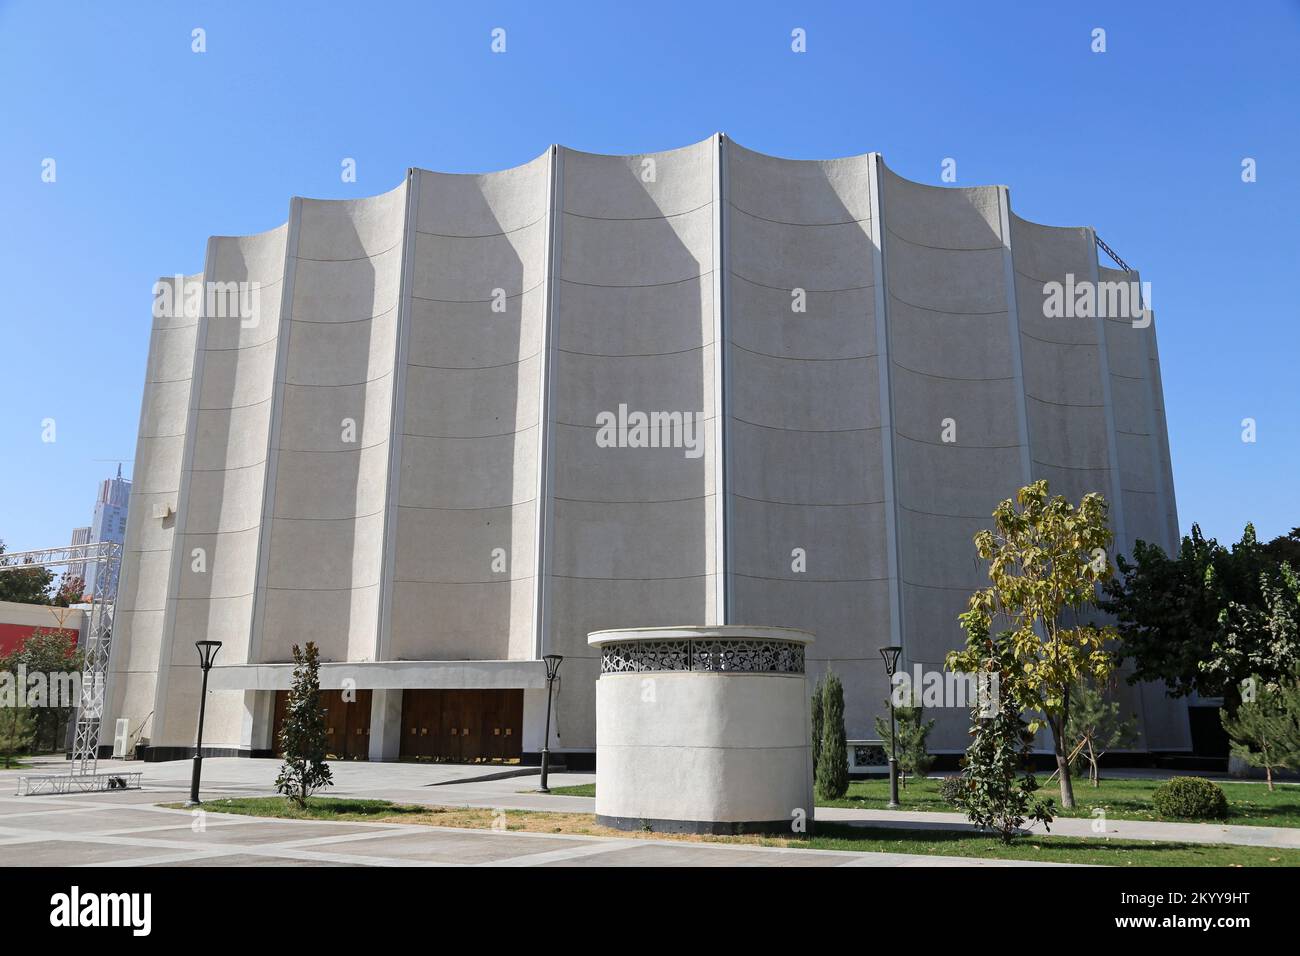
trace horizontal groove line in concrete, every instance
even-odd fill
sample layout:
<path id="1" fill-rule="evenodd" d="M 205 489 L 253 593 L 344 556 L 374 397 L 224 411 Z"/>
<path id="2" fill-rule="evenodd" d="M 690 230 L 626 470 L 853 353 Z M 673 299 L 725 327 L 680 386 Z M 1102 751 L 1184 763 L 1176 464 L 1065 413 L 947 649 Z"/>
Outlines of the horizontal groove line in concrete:
<path id="1" fill-rule="evenodd" d="M 890 362 L 892 367 L 898 368 L 916 375 L 948 381 L 959 382 L 993 382 L 1014 381 L 1016 376 L 974 377 L 959 377 L 928 372 L 906 366 L 891 357 Z"/>
<path id="2" fill-rule="evenodd" d="M 1033 459 L 1033 463 L 1045 467 L 1076 471 L 1110 471 L 1110 466 L 1108 463 L 1099 465 L 1067 465 L 1044 461 L 1039 459 Z"/>
<path id="3" fill-rule="evenodd" d="M 564 215 L 579 219 L 594 221 L 613 222 L 663 221 L 693 214 L 713 206 L 715 200 L 711 199 L 692 208 L 672 213 L 661 213 L 657 215 L 620 217 L 594 216 L 576 212 L 563 208 L 559 211 Z"/>
<path id="4" fill-rule="evenodd" d="M 886 294 L 893 300 L 911 308 L 936 314 L 957 317 L 994 316 L 1005 316 L 1009 312 L 1006 308 L 983 311 L 954 311 L 926 306 L 911 302 L 902 298 L 888 288 L 886 283 Z M 890 318 L 891 323 L 897 320 Z"/>
<path id="5" fill-rule="evenodd" d="M 487 304 L 498 300 L 494 298 L 465 300 L 461 299 L 443 299 L 417 295 L 412 292 L 409 297 L 415 301 L 432 302 L 442 304 L 464 305 L 473 304 Z M 524 290 L 507 294 L 504 298 L 508 300 L 520 298 L 542 288 L 546 284 L 543 280 Z"/>
<path id="6" fill-rule="evenodd" d="M 481 435 L 438 435 L 401 431 L 402 438 L 419 438 L 433 440 L 477 440 L 493 438 L 501 438 L 524 433 L 536 429 L 540 423 L 534 423 L 509 432 L 480 434 Z"/>
<path id="7" fill-rule="evenodd" d="M 388 254 L 403 245 L 404 240 L 400 239 L 385 249 L 372 253 L 366 253 L 360 256 L 337 258 L 317 258 L 295 254 L 293 258 L 297 261 L 302 261 L 326 263 L 335 263 L 354 262 L 372 260 Z"/>
<path id="8" fill-rule="evenodd" d="M 333 325 L 346 325 L 369 322 L 388 315 L 397 309 L 397 304 L 377 313 L 367 316 L 362 316 L 357 318 L 332 320 L 326 319 L 313 319 L 299 318 L 291 315 L 288 321 L 292 324 Z"/>
<path id="9" fill-rule="evenodd" d="M 545 221 L 547 215 L 544 213 L 536 219 L 508 230 L 479 234 L 445 234 L 417 229 L 411 231 L 417 236 L 422 236 L 455 240 L 459 239 L 472 240 L 503 237 L 532 228 Z"/>
<path id="10" fill-rule="evenodd" d="M 710 341 L 683 349 L 664 352 L 640 353 L 593 353 L 556 347 L 554 351 L 564 354 L 590 358 L 608 358 L 613 359 L 636 358 L 652 358 L 676 356 L 704 351 L 713 347 L 714 343 Z"/>
<path id="11" fill-rule="evenodd" d="M 355 448 L 329 449 L 315 449 L 293 448 L 280 445 L 272 450 L 276 452 L 287 452 L 299 454 L 341 454 L 352 453 L 382 447 L 388 444 L 388 439 L 387 438 L 376 443 Z"/>
<path id="12" fill-rule="evenodd" d="M 867 216 L 859 219 L 848 219 L 824 222 L 806 223 L 780 220 L 762 216 L 741 207 L 731 200 L 727 202 L 728 207 L 749 217 L 758 220 L 774 224 L 803 228 L 816 228 L 855 225 L 871 222 L 871 217 Z"/>
<path id="13" fill-rule="evenodd" d="M 559 275 L 555 277 L 559 282 L 580 287 L 611 289 L 634 289 L 657 288 L 683 284 L 689 282 L 696 281 L 715 274 L 715 270 L 711 269 L 700 273 L 677 279 L 651 283 L 637 284 L 606 284 L 583 282 Z"/>
<path id="14" fill-rule="evenodd" d="M 876 352 L 862 355 L 841 356 L 818 358 L 799 356 L 778 355 L 748 348 L 738 343 L 733 339 L 727 343 L 732 347 L 751 354 L 784 361 L 813 363 L 863 361 L 878 359 Z"/>
<path id="15" fill-rule="evenodd" d="M 1042 404 L 1056 407 L 1069 408 L 1105 408 L 1104 403 L 1061 402 L 1054 401 L 1042 398 L 1026 391 L 1025 393 L 1026 397 Z"/>
<path id="16" fill-rule="evenodd" d="M 756 287 L 788 293 L 793 292 L 794 288 L 802 288 L 807 294 L 828 295 L 840 293 L 863 291 L 875 289 L 874 283 L 868 285 L 827 289 L 816 289 L 799 286 L 792 287 L 774 286 L 759 282 L 738 272 L 729 269 L 728 272 L 731 277 L 736 278 Z"/>
<path id="17" fill-rule="evenodd" d="M 474 366 L 438 366 L 408 361 L 406 364 L 407 368 L 420 368 L 445 371 L 475 371 L 505 368 L 517 366 L 537 358 L 543 354 L 540 349 L 538 351 L 510 362 L 492 365 Z"/>
<path id="18" fill-rule="evenodd" d="M 778 499 L 770 499 L 744 495 L 734 491 L 727 492 L 733 497 L 756 502 L 792 507 L 810 507 L 819 508 L 842 507 L 858 507 L 885 504 L 885 499 L 877 499 L 861 501 L 825 503 L 783 501 Z"/>
<path id="19" fill-rule="evenodd" d="M 739 571 L 732 571 L 733 576 L 754 580 L 789 583 L 849 584 L 876 583 L 890 581 L 889 576 L 873 577 L 836 578 L 832 579 L 809 577 L 801 572 L 797 577 L 785 577 L 747 573 Z"/>
<path id="20" fill-rule="evenodd" d="M 1001 445 L 977 445 L 968 443 L 952 442 L 936 442 L 918 438 L 908 435 L 895 427 L 894 433 L 899 436 L 915 443 L 947 448 L 957 448 L 969 450 L 999 450 L 1023 447 L 1023 443 L 1019 441 Z"/>
<path id="21" fill-rule="evenodd" d="M 888 220 L 883 220 L 884 231 L 890 236 L 910 246 L 948 252 L 976 252 L 1003 251 L 1003 246 L 1000 241 L 996 246 L 982 247 L 952 247 L 936 246 L 910 239 L 894 231 L 888 224 Z"/>
<path id="22" fill-rule="evenodd" d="M 784 432 L 812 434 L 833 434 L 867 432 L 880 430 L 883 426 L 879 425 L 848 428 L 826 429 L 796 428 L 759 423 L 740 418 L 733 413 L 729 416 L 731 420 L 755 427 Z"/>

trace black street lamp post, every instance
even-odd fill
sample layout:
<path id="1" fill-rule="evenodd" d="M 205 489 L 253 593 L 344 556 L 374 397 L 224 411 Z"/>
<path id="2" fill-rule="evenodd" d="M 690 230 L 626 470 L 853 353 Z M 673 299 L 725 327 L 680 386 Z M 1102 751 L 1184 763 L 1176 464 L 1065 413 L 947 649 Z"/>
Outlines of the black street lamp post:
<path id="1" fill-rule="evenodd" d="M 540 793 L 550 793 L 547 785 L 549 765 L 549 729 L 551 713 L 553 688 L 563 656 L 552 654 L 544 656 L 548 692 L 543 747 L 541 753 L 541 770 Z"/>
<path id="2" fill-rule="evenodd" d="M 217 652 L 223 646 L 221 641 L 197 641 L 195 645 L 199 652 L 202 675 L 202 684 L 198 722 L 196 746 L 193 761 L 190 797 L 186 805 L 192 807 L 200 805 L 199 793 L 202 761 L 202 745 L 208 676 Z"/>
<path id="3" fill-rule="evenodd" d="M 889 682 L 889 697 L 891 748 L 888 759 L 890 784 L 890 799 L 887 807 L 897 809 L 899 804 L 897 745 L 897 736 L 893 690 L 893 677 L 896 671 L 898 659 L 901 653 L 901 647 L 892 646 L 879 649 L 884 660 Z"/>

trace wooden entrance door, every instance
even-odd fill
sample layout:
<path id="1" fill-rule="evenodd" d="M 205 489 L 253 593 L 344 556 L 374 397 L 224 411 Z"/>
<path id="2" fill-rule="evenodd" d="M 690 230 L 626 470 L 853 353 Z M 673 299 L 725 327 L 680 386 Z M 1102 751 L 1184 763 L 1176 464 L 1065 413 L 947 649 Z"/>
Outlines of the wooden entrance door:
<path id="1" fill-rule="evenodd" d="M 440 749 L 441 732 L 440 725 L 440 702 L 434 691 L 408 689 L 403 692 L 402 705 L 402 730 L 400 752 L 403 757 L 428 758 L 435 757 Z"/>
<path id="2" fill-rule="evenodd" d="M 482 742 L 481 749 L 486 759 L 503 760 L 519 759 L 522 752 L 521 740 L 523 705 L 523 691 L 485 691 L 481 712 Z"/>
<path id="3" fill-rule="evenodd" d="M 323 690 L 320 695 L 327 733 L 327 757 L 338 760 L 368 760 L 372 690 L 356 690 L 349 695 L 356 699 L 346 700 L 342 690 Z M 280 736 L 288 706 L 288 691 L 276 691 L 273 722 L 273 750 L 277 756 L 283 756 Z"/>
<path id="4" fill-rule="evenodd" d="M 466 689 L 408 689 L 403 692 L 403 716 L 401 756 L 452 762 L 467 762 L 516 759 L 520 757 L 523 709 L 523 691 L 515 689 L 470 690 Z"/>

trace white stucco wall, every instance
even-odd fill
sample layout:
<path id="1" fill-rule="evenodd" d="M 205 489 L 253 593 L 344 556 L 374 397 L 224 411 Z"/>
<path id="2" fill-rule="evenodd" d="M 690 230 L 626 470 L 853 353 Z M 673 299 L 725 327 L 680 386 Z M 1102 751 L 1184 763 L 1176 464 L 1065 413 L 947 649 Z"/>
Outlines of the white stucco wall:
<path id="1" fill-rule="evenodd" d="M 597 816 L 628 821 L 670 821 L 682 823 L 800 823 L 812 820 L 812 776 L 807 678 L 803 673 L 657 671 L 641 673 L 605 673 L 597 680 Z M 737 627 L 650 629 L 592 634 L 592 645 L 686 638 L 705 641 L 750 638 L 760 635 L 807 645 L 813 636 L 802 631 Z"/>

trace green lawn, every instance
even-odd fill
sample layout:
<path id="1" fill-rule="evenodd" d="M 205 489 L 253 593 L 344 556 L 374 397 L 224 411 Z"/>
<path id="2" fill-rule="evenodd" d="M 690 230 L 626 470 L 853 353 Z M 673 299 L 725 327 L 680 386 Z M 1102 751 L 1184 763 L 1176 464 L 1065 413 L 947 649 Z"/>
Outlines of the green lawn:
<path id="1" fill-rule="evenodd" d="M 1161 781 L 1145 779 L 1103 779 L 1095 790 L 1087 781 L 1075 781 L 1074 791 L 1077 805 L 1072 811 L 1062 811 L 1059 801 L 1059 790 L 1054 781 L 1051 786 L 1040 786 L 1039 796 L 1053 799 L 1056 816 L 1091 818 L 1094 807 L 1104 807 L 1108 818 L 1150 821 L 1161 820 L 1151 805 L 1151 794 Z M 1229 817 L 1222 822 L 1231 824 L 1300 827 L 1300 784 L 1281 784 L 1271 793 L 1263 783 L 1230 782 L 1220 784 L 1229 801 Z M 888 802 L 889 785 L 887 779 L 851 782 L 846 798 L 824 804 L 837 807 L 884 809 Z M 953 808 L 943 802 L 939 794 L 939 779 L 910 780 L 906 790 L 900 790 L 900 803 L 907 810 L 953 812 Z"/>
<path id="2" fill-rule="evenodd" d="M 843 824 L 820 824 L 814 837 L 717 837 L 673 836 L 610 830 L 597 824 L 592 814 L 562 813 L 508 810 L 504 814 L 505 830 L 729 843 L 847 851 L 865 851 L 1116 866 L 1300 866 L 1300 850 L 1128 840 L 1049 837 L 1020 838 L 1007 847 L 994 837 L 958 831 L 901 831 L 879 827 L 856 827 Z M 212 800 L 203 804 L 207 811 L 276 818 L 399 823 L 479 829 L 501 827 L 503 814 L 486 808 L 430 807 L 362 799 L 313 797 L 304 811 L 280 796 Z M 177 809 L 184 805 L 172 803 L 163 805 Z"/>
<path id="3" fill-rule="evenodd" d="M 1241 866 L 1300 867 L 1300 850 L 1213 844 L 1197 844 L 1156 841 L 1059 837 L 1018 838 L 1009 846 L 1003 845 L 996 837 L 973 834 L 966 831 L 904 831 L 823 823 L 817 825 L 818 835 L 810 841 L 813 848 L 842 850 L 913 853 L 930 855 L 1113 866 L 1174 867 Z"/>
<path id="4" fill-rule="evenodd" d="M 207 800 L 202 803 L 202 808 L 208 811 L 255 816 L 295 819 L 318 819 L 359 822 L 374 822 L 377 817 L 391 818 L 405 814 L 427 813 L 429 808 L 412 805 L 397 804 L 384 800 L 323 797 L 311 797 L 305 809 L 301 809 L 283 796 Z M 183 802 L 161 805 L 173 809 L 185 809 Z"/>
<path id="5" fill-rule="evenodd" d="M 1151 793 L 1161 780 L 1103 779 L 1096 790 L 1085 781 L 1076 781 L 1075 795 L 1078 806 L 1072 811 L 1062 811 L 1059 804 L 1059 789 L 1054 785 L 1040 788 L 1039 796 L 1053 798 L 1056 816 L 1090 818 L 1095 807 L 1104 807 L 1108 816 L 1115 819 L 1161 821 L 1151 806 Z M 1263 783 L 1220 783 L 1229 801 L 1230 815 L 1223 823 L 1293 827 L 1300 827 L 1300 784 L 1280 784 L 1271 793 Z M 846 798 L 817 804 L 833 807 L 883 809 L 887 808 L 889 788 L 888 779 L 852 781 Z M 906 789 L 899 790 L 903 809 L 921 811 L 955 812 L 940 798 L 938 779 L 910 780 Z M 594 797 L 594 783 L 552 788 L 551 794 Z"/>
<path id="6" fill-rule="evenodd" d="M 551 795 L 558 795 L 591 797 L 595 797 L 595 783 L 590 784 L 585 784 L 550 788 Z"/>

